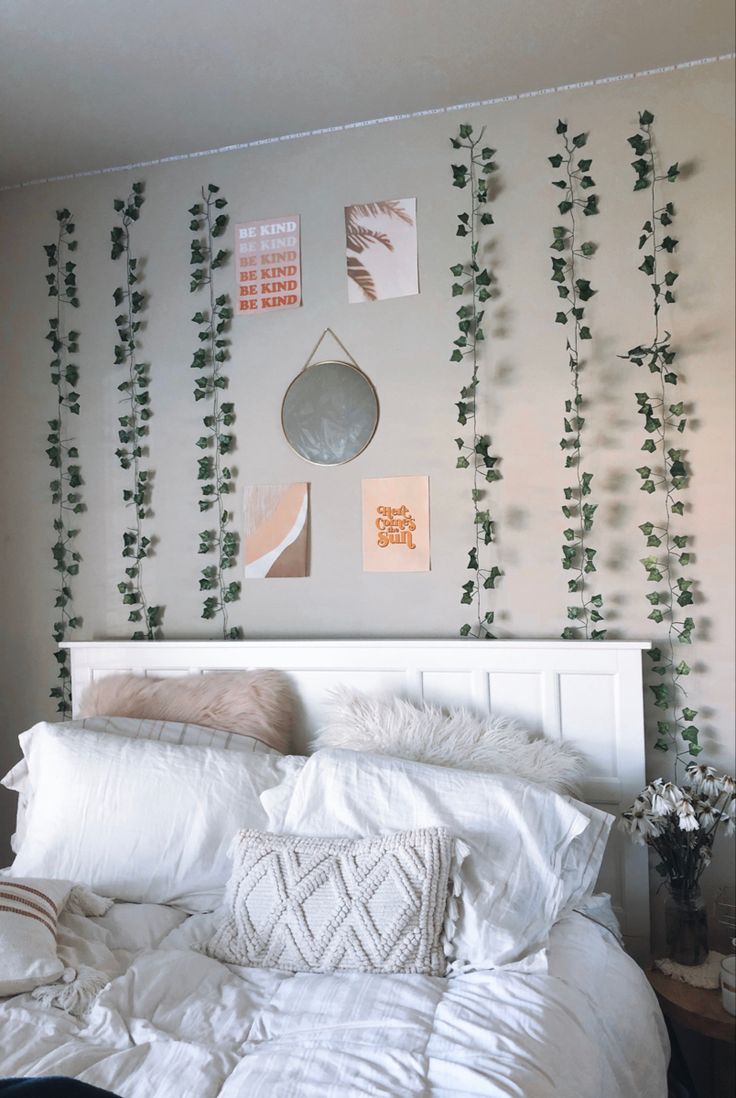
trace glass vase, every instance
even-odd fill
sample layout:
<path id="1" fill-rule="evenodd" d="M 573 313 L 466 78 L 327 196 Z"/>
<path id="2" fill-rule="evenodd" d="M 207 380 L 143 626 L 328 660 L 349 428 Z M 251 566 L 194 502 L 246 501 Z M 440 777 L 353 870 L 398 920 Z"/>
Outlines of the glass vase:
<path id="1" fill-rule="evenodd" d="M 678 882 L 668 882 L 665 904 L 665 927 L 668 955 L 671 960 L 679 964 L 692 966 L 704 963 L 708 955 L 708 927 L 706 906 L 698 885 L 689 885 Z"/>

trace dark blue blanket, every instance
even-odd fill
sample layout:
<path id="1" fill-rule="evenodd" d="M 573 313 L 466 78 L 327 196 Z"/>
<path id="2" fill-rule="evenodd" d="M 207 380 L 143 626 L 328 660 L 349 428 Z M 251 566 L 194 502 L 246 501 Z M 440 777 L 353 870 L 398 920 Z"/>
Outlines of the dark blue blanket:
<path id="1" fill-rule="evenodd" d="M 0 1079 L 0 1097 L 5 1098 L 118 1098 L 113 1093 L 70 1078 L 58 1076 L 41 1078 L 12 1078 Z"/>

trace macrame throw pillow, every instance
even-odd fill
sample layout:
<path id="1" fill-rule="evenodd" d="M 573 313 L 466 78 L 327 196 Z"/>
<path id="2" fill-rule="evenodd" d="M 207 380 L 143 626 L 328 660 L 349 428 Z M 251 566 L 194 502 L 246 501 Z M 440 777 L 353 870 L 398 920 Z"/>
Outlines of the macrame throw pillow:
<path id="1" fill-rule="evenodd" d="M 226 963 L 299 972 L 357 971 L 379 973 L 416 973 L 437 976 L 446 974 L 456 913 L 456 866 L 464 852 L 445 829 L 436 827 L 381 835 L 357 840 L 308 838 L 246 830 L 237 833 L 230 850 L 234 868 L 224 897 L 228 915 L 202 950 L 208 955 Z"/>
<path id="2" fill-rule="evenodd" d="M 514 721 L 499 717 L 480 718 L 464 709 L 445 710 L 435 705 L 417 705 L 398 697 L 371 697 L 347 690 L 335 690 L 332 695 L 326 722 L 317 732 L 312 742 L 312 749 L 334 748 L 368 752 L 409 759 L 428 764 L 506 775 L 537 783 L 558 793 L 575 795 L 583 770 L 583 757 L 568 744 L 533 736 Z"/>
<path id="3" fill-rule="evenodd" d="M 88 718 L 102 715 L 189 723 L 255 738 L 283 754 L 289 754 L 294 721 L 294 695 L 287 675 L 276 670 L 259 669 L 250 671 L 218 672 L 163 678 L 130 674 L 110 675 L 93 682 L 82 695 L 79 716 Z"/>

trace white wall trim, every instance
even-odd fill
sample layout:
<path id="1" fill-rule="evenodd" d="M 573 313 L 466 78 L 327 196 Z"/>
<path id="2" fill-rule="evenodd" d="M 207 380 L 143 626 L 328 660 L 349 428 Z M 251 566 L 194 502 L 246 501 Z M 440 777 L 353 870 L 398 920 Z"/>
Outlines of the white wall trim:
<path id="1" fill-rule="evenodd" d="M 617 83 L 736 59 L 736 53 L 731 52 L 715 56 L 691 60 L 651 69 L 599 78 L 581 82 L 561 85 L 459 104 L 388 116 L 265 138 L 188 153 L 176 154 L 161 158 L 40 178 L 2 186 L 0 192 L 22 189 L 28 187 L 115 173 L 244 150 L 277 143 L 343 132 L 361 128 L 495 105 L 564 92 Z"/>

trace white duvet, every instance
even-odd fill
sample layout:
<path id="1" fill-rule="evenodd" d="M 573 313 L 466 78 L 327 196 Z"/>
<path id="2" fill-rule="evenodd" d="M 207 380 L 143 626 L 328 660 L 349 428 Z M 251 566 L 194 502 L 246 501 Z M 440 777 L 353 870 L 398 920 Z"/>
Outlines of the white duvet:
<path id="1" fill-rule="evenodd" d="M 116 904 L 107 915 L 96 919 L 67 915 L 61 919 L 60 953 L 66 964 L 104 969 L 111 978 L 84 1020 L 42 1005 L 27 994 L 0 1001 L 0 1076 L 70 1075 L 128 1098 L 348 1098 L 353 1095 L 434 1096 L 478 1095 L 497 1098 L 666 1098 L 667 1038 L 654 995 L 641 971 L 622 951 L 610 932 L 577 913 L 564 917 L 552 931 L 548 973 L 478 972 L 445 979 L 415 976 L 289 974 L 225 966 L 191 949 L 212 931 L 212 915 L 191 916 L 160 905 Z"/>

